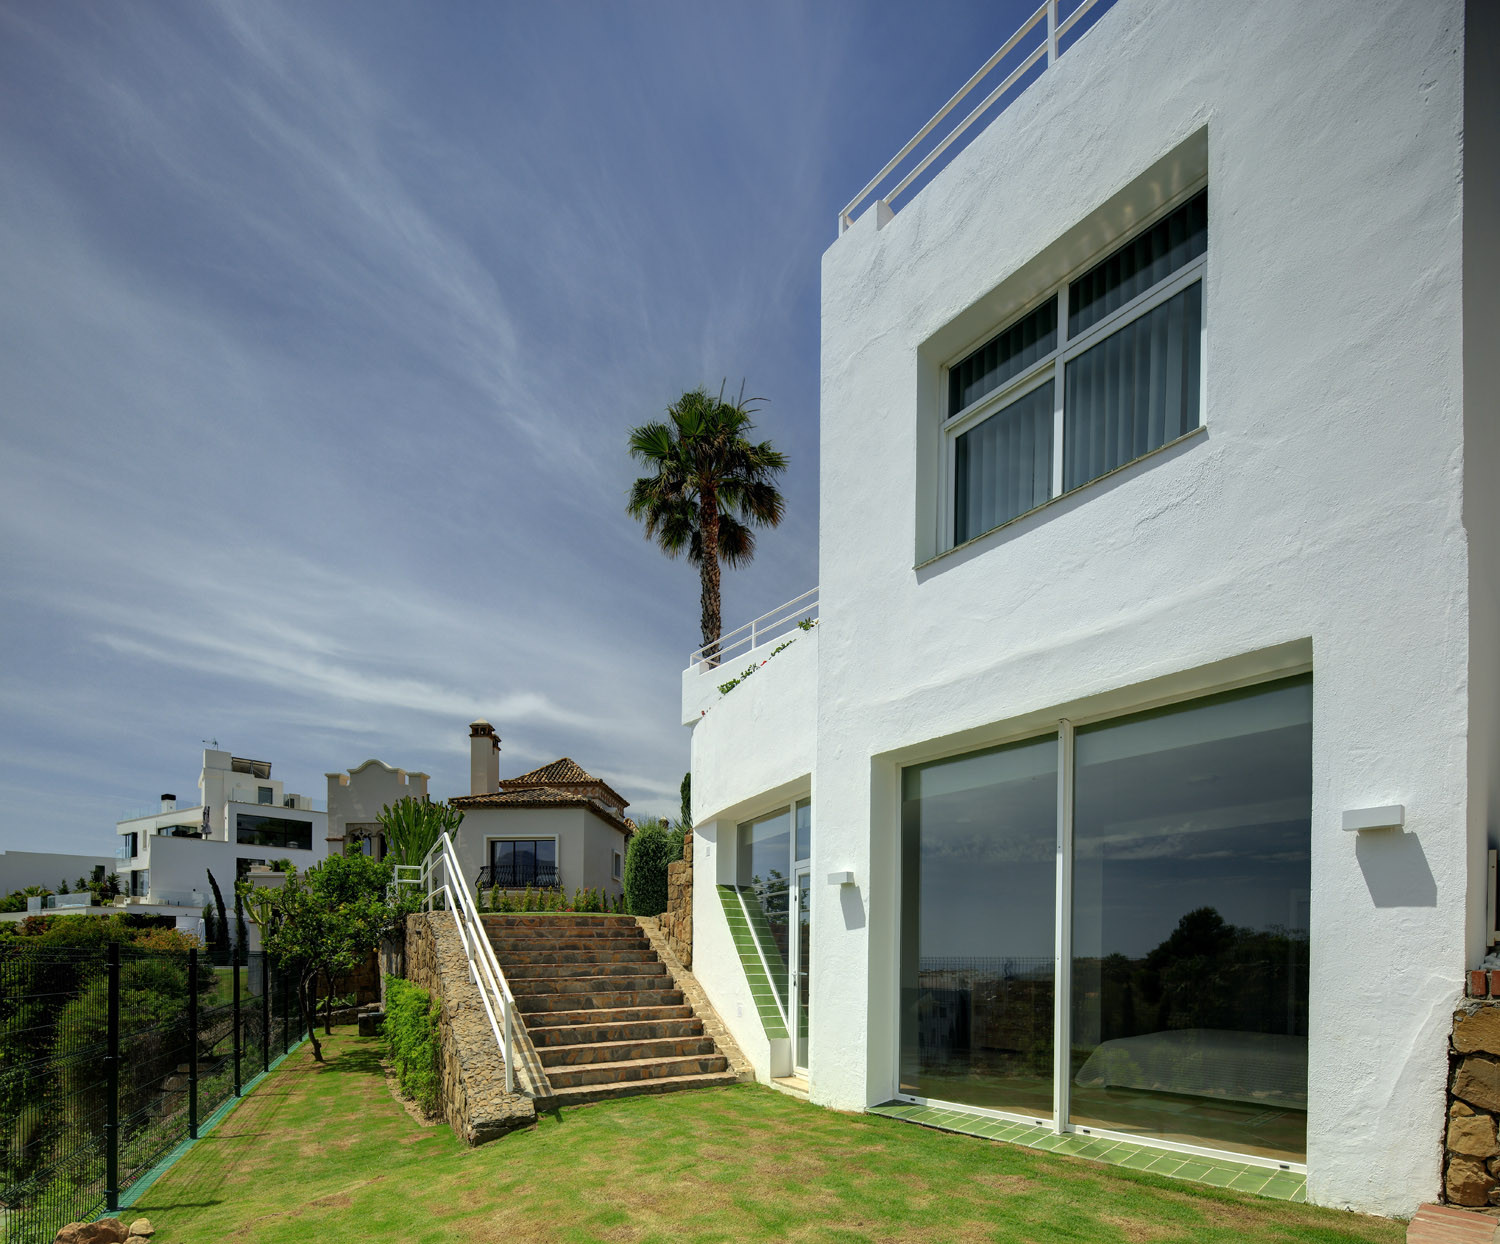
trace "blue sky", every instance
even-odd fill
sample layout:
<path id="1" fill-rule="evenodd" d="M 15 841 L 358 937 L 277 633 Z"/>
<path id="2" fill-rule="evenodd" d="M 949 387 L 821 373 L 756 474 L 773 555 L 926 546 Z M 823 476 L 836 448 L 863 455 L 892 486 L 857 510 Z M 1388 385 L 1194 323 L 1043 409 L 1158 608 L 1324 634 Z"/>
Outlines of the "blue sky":
<path id="1" fill-rule="evenodd" d="M 725 576 L 726 628 L 817 584 L 818 264 L 841 206 L 1017 25 L 1024 3 L 601 4 L 87 3 L 10 0 L 0 21 L 0 848 L 90 850 L 110 841 L 115 819 L 166 790 L 192 794 L 203 740 L 273 764 L 288 788 L 323 798 L 324 775 L 372 757 L 431 773 L 434 796 L 467 793 L 467 721 L 485 715 L 504 738 L 503 775 L 567 754 L 620 789 L 637 815 L 673 811 L 690 739 L 678 722 L 679 672 L 698 637 L 697 574 L 657 552 L 624 514 L 626 433 L 688 387 L 727 379 L 766 399 L 759 429 L 790 453 L 785 524 L 763 535 L 753 568 Z"/>

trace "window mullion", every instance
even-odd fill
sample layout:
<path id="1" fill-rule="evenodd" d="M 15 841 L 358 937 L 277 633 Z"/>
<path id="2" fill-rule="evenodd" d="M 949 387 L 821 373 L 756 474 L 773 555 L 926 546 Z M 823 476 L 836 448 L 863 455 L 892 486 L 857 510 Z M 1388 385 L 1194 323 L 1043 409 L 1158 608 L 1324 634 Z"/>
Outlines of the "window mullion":
<path id="1" fill-rule="evenodd" d="M 1071 1016 L 1073 857 L 1074 729 L 1071 721 L 1064 719 L 1059 722 L 1059 763 L 1058 768 L 1056 894 L 1055 907 L 1054 1004 L 1053 1131 L 1062 1135 L 1066 1129 L 1070 1103 L 1071 1069 Z"/>

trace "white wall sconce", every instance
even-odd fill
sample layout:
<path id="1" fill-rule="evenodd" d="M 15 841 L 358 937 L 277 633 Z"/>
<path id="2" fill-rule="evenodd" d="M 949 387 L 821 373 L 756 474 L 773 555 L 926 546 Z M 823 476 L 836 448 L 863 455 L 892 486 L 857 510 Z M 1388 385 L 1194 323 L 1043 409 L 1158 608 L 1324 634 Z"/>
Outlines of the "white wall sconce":
<path id="1" fill-rule="evenodd" d="M 1390 805 L 1379 807 L 1345 810 L 1342 815 L 1342 829 L 1347 832 L 1360 832 L 1376 830 L 1403 829 L 1404 825 L 1405 810 L 1403 805 Z"/>
<path id="2" fill-rule="evenodd" d="M 852 871 L 830 872 L 827 877 L 827 884 L 834 886 L 854 885 L 854 875 Z"/>

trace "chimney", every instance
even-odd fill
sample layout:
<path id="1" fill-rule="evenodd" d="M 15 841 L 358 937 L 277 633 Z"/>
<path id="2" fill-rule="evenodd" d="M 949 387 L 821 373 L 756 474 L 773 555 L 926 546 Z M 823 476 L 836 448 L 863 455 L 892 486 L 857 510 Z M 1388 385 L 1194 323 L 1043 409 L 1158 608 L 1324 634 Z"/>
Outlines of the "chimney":
<path id="1" fill-rule="evenodd" d="M 495 793 L 498 789 L 500 741 L 491 725 L 482 718 L 472 723 L 470 729 L 471 751 L 471 795 Z"/>
<path id="2" fill-rule="evenodd" d="M 176 795 L 171 793 L 164 793 L 160 796 L 161 804 L 161 813 L 176 811 Z"/>

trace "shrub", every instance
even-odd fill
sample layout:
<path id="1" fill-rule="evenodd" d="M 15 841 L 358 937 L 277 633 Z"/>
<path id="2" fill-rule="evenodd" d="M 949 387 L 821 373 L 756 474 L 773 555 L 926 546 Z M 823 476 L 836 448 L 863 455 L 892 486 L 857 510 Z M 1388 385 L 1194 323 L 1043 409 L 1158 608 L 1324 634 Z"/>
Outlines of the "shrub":
<path id="1" fill-rule="evenodd" d="M 625 910 L 634 915 L 658 915 L 665 911 L 667 902 L 667 865 L 682 857 L 682 838 L 660 821 L 647 821 L 638 827 L 629 840 L 623 871 Z"/>
<path id="2" fill-rule="evenodd" d="M 429 1114 L 437 1113 L 439 1101 L 439 1025 L 440 1001 L 426 991 L 401 978 L 387 976 L 386 981 L 386 1018 L 382 1026 L 382 1034 L 391 1064 L 396 1073 L 401 1090 Z"/>

